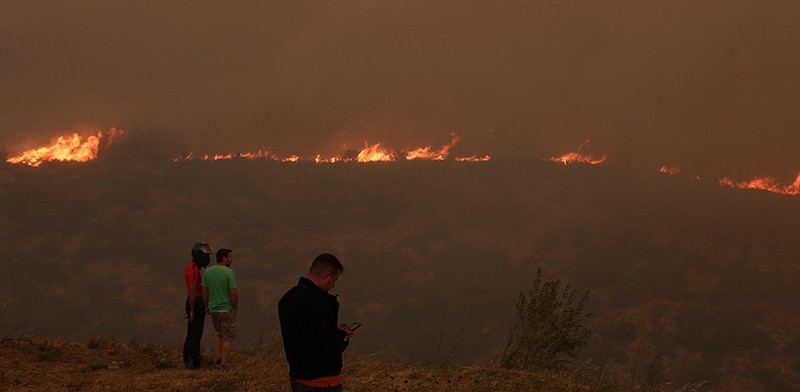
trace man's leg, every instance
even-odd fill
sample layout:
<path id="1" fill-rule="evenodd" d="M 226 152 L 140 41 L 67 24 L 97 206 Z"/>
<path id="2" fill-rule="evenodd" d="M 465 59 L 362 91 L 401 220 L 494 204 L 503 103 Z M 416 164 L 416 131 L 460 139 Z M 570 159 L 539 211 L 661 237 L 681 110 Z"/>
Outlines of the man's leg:
<path id="1" fill-rule="evenodd" d="M 215 366 L 218 367 L 221 365 L 222 361 L 221 362 L 222 348 L 222 338 L 219 331 L 215 329 L 216 330 L 215 343 L 215 351 L 216 357 L 215 362 Z"/>
<path id="2" fill-rule="evenodd" d="M 185 366 L 191 368 L 200 368 L 200 349 L 204 324 L 205 309 L 201 299 L 200 302 L 200 307 L 195 303 L 195 316 L 193 321 L 187 321 L 187 332 L 183 348 L 183 358 Z M 188 296 L 185 305 L 185 311 L 188 317 L 190 309 Z"/>
<path id="3" fill-rule="evenodd" d="M 201 368 L 202 364 L 201 357 L 201 345 L 205 322 L 205 307 L 202 298 L 197 297 L 195 304 L 195 316 L 192 325 L 193 332 L 192 336 L 193 340 L 192 344 L 191 361 L 194 368 L 197 369 Z"/>
<path id="4" fill-rule="evenodd" d="M 227 366 L 229 356 L 231 351 L 232 345 L 232 341 L 223 338 L 219 338 L 221 339 L 221 348 L 220 352 L 221 352 L 220 356 L 222 365 Z"/>
<path id="5" fill-rule="evenodd" d="M 216 358 L 215 364 L 218 368 L 221 364 L 222 344 L 224 313 L 216 312 L 210 312 L 214 329 L 216 333 L 214 343 Z"/>
<path id="6" fill-rule="evenodd" d="M 194 340 L 190 339 L 192 332 L 192 327 L 191 323 L 188 319 L 190 310 L 189 300 L 188 296 L 185 303 L 185 312 L 187 319 L 187 330 L 185 339 L 183 347 L 183 359 L 184 365 L 188 367 L 190 363 L 191 343 Z"/>
<path id="7" fill-rule="evenodd" d="M 227 367 L 228 361 L 232 346 L 232 342 L 237 333 L 237 315 L 234 313 L 226 313 L 223 321 L 221 324 L 222 327 L 220 336 L 222 340 L 220 353 L 221 363 L 222 366 Z"/>
<path id="8" fill-rule="evenodd" d="M 215 338 L 215 347 L 216 357 L 218 361 L 220 361 L 221 362 L 218 364 L 226 363 L 223 361 L 221 361 L 223 350 L 223 339 L 219 332 L 217 332 L 217 334 Z"/>

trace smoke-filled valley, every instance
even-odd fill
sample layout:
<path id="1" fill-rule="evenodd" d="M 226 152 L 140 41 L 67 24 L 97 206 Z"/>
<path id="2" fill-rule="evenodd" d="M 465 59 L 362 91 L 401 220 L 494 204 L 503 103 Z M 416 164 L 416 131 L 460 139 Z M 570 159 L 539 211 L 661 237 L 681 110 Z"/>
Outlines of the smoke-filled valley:
<path id="1" fill-rule="evenodd" d="M 179 345 L 184 336 L 182 273 L 195 240 L 233 249 L 241 299 L 239 348 L 279 343 L 276 303 L 320 251 L 334 253 L 342 260 L 346 270 L 333 292 L 340 296 L 342 321 L 358 321 L 364 324 L 350 350 L 392 360 L 432 363 L 487 363 L 494 359 L 507 338 L 518 293 L 528 290 L 538 268 L 580 291 L 591 290 L 589 326 L 594 333 L 576 363 L 589 360 L 627 377 L 669 380 L 677 383 L 708 380 L 711 387 L 724 390 L 795 390 L 800 384 L 797 331 L 800 326 L 796 289 L 800 244 L 793 238 L 800 229 L 797 198 L 760 191 L 738 190 L 652 171 L 584 165 L 564 166 L 542 161 L 416 162 L 320 164 L 243 160 L 126 163 L 101 159 L 86 163 L 49 163 L 37 168 L 7 164 L 0 166 L 1 238 L 7 280 L 0 290 L 0 334 L 34 333 L 79 338 L 114 336 Z"/>

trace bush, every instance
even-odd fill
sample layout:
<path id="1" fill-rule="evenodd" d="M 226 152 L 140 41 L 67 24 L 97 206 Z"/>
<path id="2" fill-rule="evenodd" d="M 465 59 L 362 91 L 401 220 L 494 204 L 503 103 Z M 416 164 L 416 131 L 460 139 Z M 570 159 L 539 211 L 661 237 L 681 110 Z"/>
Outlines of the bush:
<path id="1" fill-rule="evenodd" d="M 549 370 L 561 370 L 576 357 L 574 350 L 586 344 L 591 331 L 581 323 L 591 315 L 582 311 L 591 291 L 587 291 L 575 304 L 577 291 L 567 285 L 562 292 L 560 280 L 544 279 L 541 270 L 538 270 L 533 285 L 527 293 L 521 292 L 516 303 L 516 319 L 505 347 L 501 355 L 500 364 L 503 368 L 528 370 L 534 368 Z"/>

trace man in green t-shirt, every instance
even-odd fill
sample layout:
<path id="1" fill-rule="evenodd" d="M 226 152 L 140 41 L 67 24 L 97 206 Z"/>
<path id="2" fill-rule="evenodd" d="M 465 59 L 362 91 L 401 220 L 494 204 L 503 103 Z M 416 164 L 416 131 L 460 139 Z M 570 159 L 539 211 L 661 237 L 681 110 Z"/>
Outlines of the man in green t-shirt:
<path id="1" fill-rule="evenodd" d="M 233 340 L 236 336 L 238 304 L 238 291 L 234 273 L 230 266 L 233 260 L 232 255 L 232 250 L 223 248 L 218 250 L 216 254 L 217 264 L 205 270 L 202 281 L 203 297 L 207 312 L 211 316 L 213 325 L 216 331 L 215 347 L 217 355 L 216 366 L 222 369 L 227 369 L 229 356 Z"/>

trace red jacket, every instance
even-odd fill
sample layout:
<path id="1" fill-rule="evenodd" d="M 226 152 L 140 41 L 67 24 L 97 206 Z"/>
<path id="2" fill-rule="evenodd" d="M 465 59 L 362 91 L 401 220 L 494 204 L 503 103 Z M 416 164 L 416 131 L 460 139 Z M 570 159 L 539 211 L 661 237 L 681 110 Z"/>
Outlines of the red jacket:
<path id="1" fill-rule="evenodd" d="M 190 285 L 193 281 L 196 285 L 195 296 L 202 298 L 203 293 L 202 288 L 202 274 L 200 273 L 200 269 L 194 261 L 190 261 L 187 266 L 184 272 L 185 281 L 187 293 L 187 296 L 191 296 Z"/>

